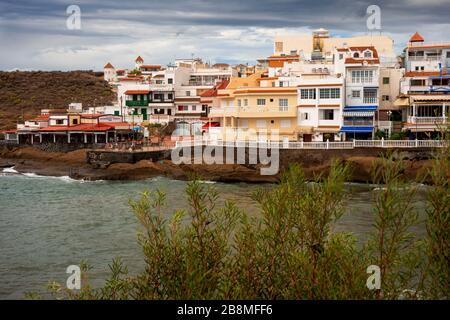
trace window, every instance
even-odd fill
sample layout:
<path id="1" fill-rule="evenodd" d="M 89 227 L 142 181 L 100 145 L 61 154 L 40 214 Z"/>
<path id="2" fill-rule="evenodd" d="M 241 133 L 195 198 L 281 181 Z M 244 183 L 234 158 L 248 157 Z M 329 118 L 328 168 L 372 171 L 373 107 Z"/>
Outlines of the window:
<path id="1" fill-rule="evenodd" d="M 353 70 L 352 73 L 352 83 L 369 83 L 373 81 L 374 71 L 372 70 Z"/>
<path id="2" fill-rule="evenodd" d="M 302 113 L 301 115 L 301 119 L 304 120 L 308 120 L 309 118 L 309 114 L 307 113 Z"/>
<path id="3" fill-rule="evenodd" d="M 357 52 L 356 51 L 353 55 L 354 58 L 359 58 L 359 53 Z"/>
<path id="4" fill-rule="evenodd" d="M 365 51 L 364 53 L 364 57 L 367 58 L 371 58 L 372 56 L 372 52 L 370 51 Z"/>
<path id="5" fill-rule="evenodd" d="M 64 124 L 64 120 L 62 119 L 56 119 L 56 123 L 57 125 L 61 125 Z"/>
<path id="6" fill-rule="evenodd" d="M 237 101 L 237 106 L 240 107 L 241 107 L 241 101 L 239 98 Z"/>
<path id="7" fill-rule="evenodd" d="M 246 119 L 239 119 L 239 126 L 242 128 L 248 128 L 248 120 Z"/>
<path id="8" fill-rule="evenodd" d="M 279 111 L 288 111 L 288 99 L 279 99 Z"/>
<path id="9" fill-rule="evenodd" d="M 191 94 L 191 92 L 190 91 L 186 91 L 186 96 L 190 96 Z"/>
<path id="10" fill-rule="evenodd" d="M 342 60 L 343 58 L 343 54 L 339 54 L 339 60 Z"/>
<path id="11" fill-rule="evenodd" d="M 172 78 L 168 78 L 168 84 L 173 84 L 173 79 Z"/>
<path id="12" fill-rule="evenodd" d="M 275 99 L 270 99 L 270 102 L 273 102 L 274 100 Z"/>
<path id="13" fill-rule="evenodd" d="M 178 107 L 178 111 L 188 111 L 188 106 L 179 105 Z"/>
<path id="14" fill-rule="evenodd" d="M 291 120 L 287 119 L 285 120 L 281 120 L 280 123 L 280 127 L 283 128 L 290 128 L 291 126 Z"/>
<path id="15" fill-rule="evenodd" d="M 424 71 L 424 66 L 421 66 L 421 71 Z"/>
<path id="16" fill-rule="evenodd" d="M 390 96 L 388 95 L 383 95 L 382 97 L 382 101 L 390 101 Z"/>
<path id="17" fill-rule="evenodd" d="M 320 110 L 320 120 L 334 120 L 334 110 L 332 109 L 323 109 L 325 110 Z"/>
<path id="18" fill-rule="evenodd" d="M 389 77 L 383 77 L 383 84 L 389 84 L 390 82 L 390 81 Z"/>
<path id="19" fill-rule="evenodd" d="M 450 58 L 450 51 L 447 51 L 446 54 L 446 58 Z"/>
<path id="20" fill-rule="evenodd" d="M 260 106 L 265 106 L 266 104 L 266 99 L 257 99 L 257 105 Z"/>
<path id="21" fill-rule="evenodd" d="M 377 89 L 372 89 L 366 88 L 368 89 L 364 89 L 363 95 L 364 93 L 363 102 L 364 103 L 377 103 L 378 98 L 377 95 Z"/>
<path id="22" fill-rule="evenodd" d="M 415 68 L 415 71 L 419 71 L 419 67 L 417 65 Z"/>
<path id="23" fill-rule="evenodd" d="M 170 93 L 168 95 L 168 100 L 173 100 L 173 95 L 174 94 Z"/>
<path id="24" fill-rule="evenodd" d="M 73 125 L 77 125 L 78 123 L 78 119 L 73 119 L 72 123 Z"/>
<path id="25" fill-rule="evenodd" d="M 300 98 L 303 100 L 312 99 L 316 99 L 316 89 L 301 89 L 300 92 Z"/>
<path id="26" fill-rule="evenodd" d="M 257 120 L 256 123 L 256 127 L 259 128 L 265 128 L 266 126 L 266 120 Z"/>
<path id="27" fill-rule="evenodd" d="M 191 107 L 192 111 L 196 111 L 197 107 L 196 109 L 196 105 L 192 105 Z"/>
<path id="28" fill-rule="evenodd" d="M 411 79 L 410 81 L 410 85 L 413 86 L 425 86 L 425 79 Z"/>
<path id="29" fill-rule="evenodd" d="M 360 98 L 360 91 L 358 90 L 353 90 L 352 93 L 352 98 Z"/>
<path id="30" fill-rule="evenodd" d="M 244 99 L 244 106 L 248 106 L 248 99 Z"/>
<path id="31" fill-rule="evenodd" d="M 320 99 L 336 99 L 340 98 L 340 89 L 338 88 L 322 88 L 324 89 L 319 89 L 319 95 Z"/>

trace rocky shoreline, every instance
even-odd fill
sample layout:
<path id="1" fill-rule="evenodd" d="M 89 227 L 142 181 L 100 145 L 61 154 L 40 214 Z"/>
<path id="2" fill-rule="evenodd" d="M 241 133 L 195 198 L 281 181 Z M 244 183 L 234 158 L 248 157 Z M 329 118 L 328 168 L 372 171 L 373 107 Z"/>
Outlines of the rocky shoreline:
<path id="1" fill-rule="evenodd" d="M 194 173 L 202 180 L 225 182 L 270 183 L 279 182 L 280 174 L 269 176 L 261 175 L 259 166 L 251 165 L 175 165 L 169 160 L 164 160 L 153 162 L 149 160 L 143 160 L 133 164 L 129 163 L 120 163 L 112 164 L 106 168 L 96 169 L 86 163 L 86 150 L 79 150 L 65 153 L 47 152 L 33 148 L 17 148 L 7 149 L 0 149 L 0 168 L 12 167 L 20 173 L 32 173 L 45 176 L 69 176 L 74 179 L 94 181 L 99 180 L 141 180 L 161 176 L 179 180 L 189 180 Z M 315 175 L 328 172 L 333 157 L 337 157 L 350 164 L 352 171 L 351 181 L 356 182 L 370 182 L 370 175 L 372 163 L 378 156 L 368 155 L 363 156 L 349 153 L 344 156 L 340 154 L 327 156 L 310 155 L 293 159 L 288 158 L 281 162 L 281 173 L 291 162 L 299 162 L 308 178 L 312 179 Z M 417 175 L 431 166 L 431 160 L 427 159 L 411 159 L 405 160 L 405 174 L 412 181 L 416 180 Z M 430 182 L 426 178 L 425 183 Z"/>

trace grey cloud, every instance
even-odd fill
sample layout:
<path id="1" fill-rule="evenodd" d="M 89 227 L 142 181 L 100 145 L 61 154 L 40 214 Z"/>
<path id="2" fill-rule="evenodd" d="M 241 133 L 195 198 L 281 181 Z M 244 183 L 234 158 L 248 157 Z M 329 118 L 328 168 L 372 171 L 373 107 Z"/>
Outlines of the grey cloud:
<path id="1" fill-rule="evenodd" d="M 0 68 L 8 70 L 12 68 L 73 69 L 96 66 L 99 70 L 105 61 L 110 59 L 124 65 L 132 54 L 145 54 L 156 63 L 165 63 L 170 59 L 181 56 L 190 56 L 191 52 L 184 52 L 181 48 L 187 48 L 199 55 L 218 60 L 237 62 L 260 58 L 272 52 L 271 37 L 258 31 L 265 29 L 288 30 L 326 28 L 337 36 L 366 32 L 366 8 L 373 3 L 381 7 L 383 33 L 393 36 L 399 51 L 413 32 L 420 31 L 427 40 L 438 41 L 448 40 L 450 0 L 401 0 L 397 1 L 379 0 L 327 0 L 317 1 L 281 0 L 232 0 L 222 1 L 210 0 L 122 1 L 78 0 L 43 0 L 38 2 L 31 0 L 3 0 L 0 4 L 0 39 L 17 47 L 20 52 L 14 55 L 4 49 L 0 54 Z M 65 27 L 67 5 L 78 4 L 82 12 L 82 31 L 69 31 Z M 237 37 L 221 35 L 224 30 L 239 31 Z M 69 61 L 58 56 L 72 51 Z M 79 53 L 75 48 L 90 48 Z M 239 40 L 244 35 L 246 42 Z"/>

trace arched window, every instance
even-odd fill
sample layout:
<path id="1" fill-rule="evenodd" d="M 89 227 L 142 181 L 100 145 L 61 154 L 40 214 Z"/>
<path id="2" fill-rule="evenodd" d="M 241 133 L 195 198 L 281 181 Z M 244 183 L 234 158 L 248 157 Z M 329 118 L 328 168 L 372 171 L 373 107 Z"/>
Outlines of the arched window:
<path id="1" fill-rule="evenodd" d="M 353 55 L 354 58 L 359 58 L 359 53 L 357 52 L 356 51 Z"/>

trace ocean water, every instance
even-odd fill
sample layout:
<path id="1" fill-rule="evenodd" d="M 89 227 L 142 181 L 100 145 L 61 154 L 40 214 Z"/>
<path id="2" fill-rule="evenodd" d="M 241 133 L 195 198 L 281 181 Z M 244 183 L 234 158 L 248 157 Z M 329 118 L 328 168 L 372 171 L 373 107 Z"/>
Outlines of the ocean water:
<path id="1" fill-rule="evenodd" d="M 116 182 L 103 181 L 91 182 L 76 181 L 66 177 L 44 177 L 33 174 L 21 175 L 12 168 L 0 171 L 0 299 L 22 299 L 27 291 L 45 293 L 48 281 L 56 281 L 65 284 L 67 278 L 66 269 L 69 265 L 77 264 L 84 259 L 91 265 L 90 280 L 95 285 L 101 285 L 109 273 L 109 265 L 113 258 L 121 257 L 132 275 L 143 269 L 143 256 L 136 240 L 138 223 L 128 204 L 129 198 L 137 198 L 141 192 L 147 189 L 159 189 L 167 193 L 167 205 L 165 211 L 168 216 L 176 209 L 186 208 L 186 201 L 184 191 L 187 182 L 158 178 L 142 181 Z M 346 208 L 346 213 L 333 228 L 338 231 L 349 231 L 363 241 L 372 229 L 373 217 L 370 203 L 374 187 L 360 184 L 352 184 L 347 186 L 352 196 Z M 220 200 L 234 200 L 241 208 L 246 210 L 251 214 L 259 214 L 257 205 L 251 198 L 251 193 L 259 187 L 270 188 L 270 185 L 210 183 L 219 191 Z M 422 187 L 415 202 L 423 221 L 424 217 L 426 187 Z M 413 230 L 421 236 L 425 233 L 423 222 Z"/>

